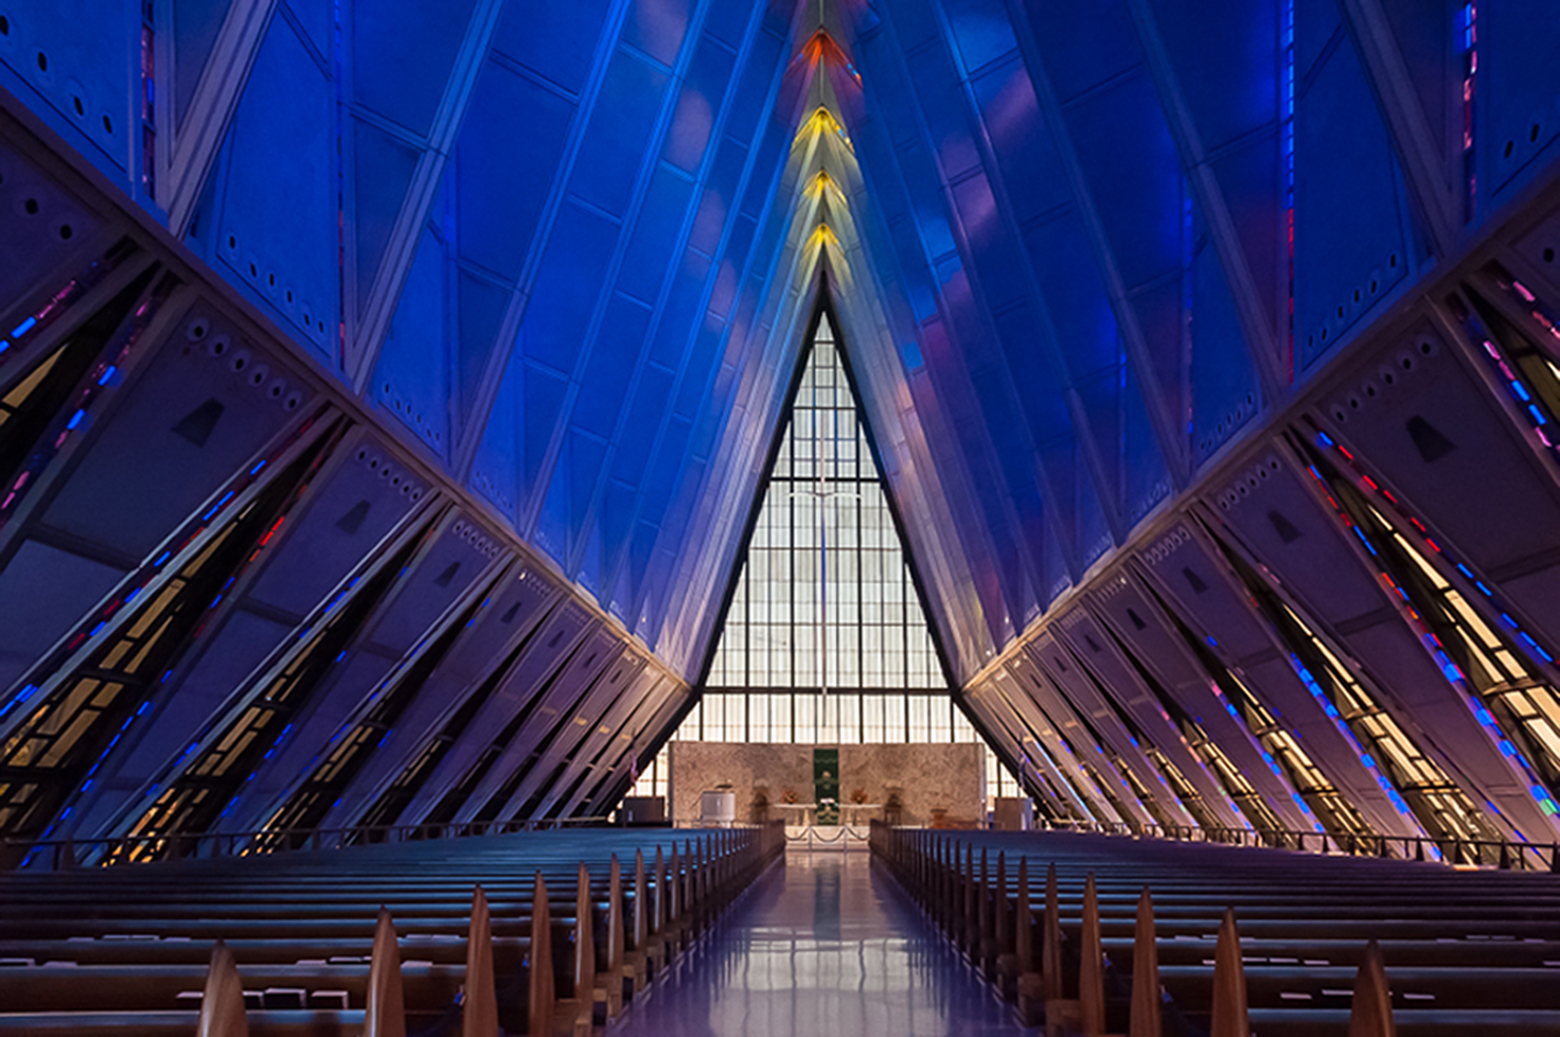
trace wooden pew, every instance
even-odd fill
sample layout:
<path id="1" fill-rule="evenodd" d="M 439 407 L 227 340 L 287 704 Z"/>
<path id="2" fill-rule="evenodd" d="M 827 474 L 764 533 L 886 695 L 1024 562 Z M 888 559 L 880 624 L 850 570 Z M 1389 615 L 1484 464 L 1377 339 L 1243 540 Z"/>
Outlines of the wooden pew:
<path id="1" fill-rule="evenodd" d="M 983 935 L 981 960 L 1013 961 L 1018 976 L 1012 984 L 999 966 L 993 980 L 1031 1026 L 1043 1020 L 1048 1032 L 1163 1034 L 1173 1018 L 1178 1032 L 1289 1034 L 1448 1035 L 1481 1011 L 1492 1034 L 1560 1030 L 1560 880 L 1550 874 L 1454 871 L 1441 865 L 1091 836 L 875 831 L 872 846 L 955 942 L 965 947 L 971 927 Z M 970 865 L 976 856 L 1018 859 L 1011 890 L 1001 866 L 994 884 Z M 1029 884 L 1031 855 L 1047 863 L 1050 881 L 1043 900 Z M 1080 945 L 1066 969 L 1049 967 L 1062 956 L 1064 926 L 1079 934 Z M 972 911 L 968 893 L 972 884 L 993 900 Z M 1062 996 L 1076 977 L 1079 1001 Z M 999 923 L 1009 909 L 1015 924 Z"/>
<path id="2" fill-rule="evenodd" d="M 660 924 L 691 927 L 695 908 L 707 924 L 743 887 L 738 877 L 756 872 L 783 852 L 784 842 L 766 830 L 699 838 L 699 850 L 676 876 L 643 872 L 646 848 L 663 861 L 669 834 L 572 833 L 550 839 L 539 834 L 253 859 L 79 870 L 58 876 L 0 875 L 0 945 L 8 949 L 0 968 L 0 1032 L 110 1032 L 144 1035 L 188 1034 L 204 1013 L 221 1033 L 243 1024 L 258 1035 L 375 1033 L 403 1037 L 410 1027 L 485 1037 L 499 1032 L 583 1035 L 618 1012 L 637 986 L 627 967 L 630 951 L 653 962 L 659 910 L 681 908 Z M 637 856 L 632 903 L 623 885 L 619 853 L 632 848 Z M 556 947 L 573 944 L 569 973 L 558 975 Z M 270 992 L 298 1002 L 294 1008 L 270 1006 Z M 515 863 L 536 862 L 530 878 L 516 878 Z M 558 882 L 572 856 L 575 882 Z M 549 892 L 549 882 L 572 888 L 572 896 Z M 456 884 L 465 885 L 465 906 L 457 902 Z M 631 935 L 625 921 L 630 907 L 636 914 Z M 607 879 L 593 888 L 592 873 Z"/>

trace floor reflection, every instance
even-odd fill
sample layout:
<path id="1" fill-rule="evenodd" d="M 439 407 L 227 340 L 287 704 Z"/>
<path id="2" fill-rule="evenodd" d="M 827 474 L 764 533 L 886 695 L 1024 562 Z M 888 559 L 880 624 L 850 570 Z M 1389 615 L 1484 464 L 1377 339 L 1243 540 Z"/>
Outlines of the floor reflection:
<path id="1" fill-rule="evenodd" d="M 610 1037 L 826 1037 L 857 1034 L 867 1037 L 1003 1037 L 1036 1033 L 1018 1026 L 1009 1010 L 963 964 L 866 853 L 791 852 L 786 868 L 768 873 L 693 954 L 687 956 L 608 1031 Z"/>

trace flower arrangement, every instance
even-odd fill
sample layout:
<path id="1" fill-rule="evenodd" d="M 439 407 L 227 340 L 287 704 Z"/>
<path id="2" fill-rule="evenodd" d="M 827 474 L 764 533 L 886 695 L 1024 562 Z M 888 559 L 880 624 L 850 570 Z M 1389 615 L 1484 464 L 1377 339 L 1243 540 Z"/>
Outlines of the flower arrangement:
<path id="1" fill-rule="evenodd" d="M 787 787 L 782 790 L 781 797 L 783 803 L 790 804 L 796 804 L 799 800 L 796 792 L 793 788 Z"/>
<path id="2" fill-rule="evenodd" d="M 863 788 L 855 788 L 850 795 L 850 801 L 854 804 L 863 804 L 867 802 L 867 791 Z"/>

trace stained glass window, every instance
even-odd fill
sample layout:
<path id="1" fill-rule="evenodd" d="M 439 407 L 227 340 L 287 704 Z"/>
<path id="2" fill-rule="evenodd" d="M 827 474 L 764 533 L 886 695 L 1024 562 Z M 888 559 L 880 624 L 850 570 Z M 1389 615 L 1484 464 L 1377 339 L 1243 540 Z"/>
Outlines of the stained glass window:
<path id="1" fill-rule="evenodd" d="M 820 743 L 980 741 L 980 736 L 953 701 L 857 404 L 843 352 L 826 315 L 819 323 L 795 396 L 701 699 L 676 732 L 673 740 Z M 1021 795 L 1017 781 L 987 747 L 987 795 Z M 635 786 L 639 795 L 666 795 L 668 769 L 664 750 Z"/>

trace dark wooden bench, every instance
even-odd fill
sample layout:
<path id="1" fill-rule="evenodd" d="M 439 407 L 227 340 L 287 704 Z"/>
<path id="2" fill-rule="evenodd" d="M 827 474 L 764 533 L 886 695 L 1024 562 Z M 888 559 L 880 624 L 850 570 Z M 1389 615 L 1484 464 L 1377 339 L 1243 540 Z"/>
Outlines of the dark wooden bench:
<path id="1" fill-rule="evenodd" d="M 1560 1032 L 1560 875 L 1458 870 L 1435 864 L 1082 835 L 896 830 L 876 825 L 872 848 L 930 916 L 1035 1026 L 1044 1023 L 1048 1033 L 1114 1034 L 1155 1020 L 1148 1033 L 1258 1032 L 1262 1034 L 1386 1034 L 1393 1018 L 1403 1035 Z"/>
<path id="2" fill-rule="evenodd" d="M 783 832 L 770 828 L 729 831 L 609 830 L 544 833 L 365 847 L 333 852 L 81 869 L 51 874 L 0 875 L 0 1032 L 183 1034 L 240 1018 L 255 1034 L 357 1034 L 377 1017 L 394 1016 L 415 1032 L 585 1034 L 608 1019 L 784 850 Z"/>

